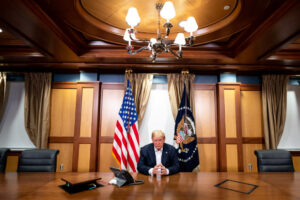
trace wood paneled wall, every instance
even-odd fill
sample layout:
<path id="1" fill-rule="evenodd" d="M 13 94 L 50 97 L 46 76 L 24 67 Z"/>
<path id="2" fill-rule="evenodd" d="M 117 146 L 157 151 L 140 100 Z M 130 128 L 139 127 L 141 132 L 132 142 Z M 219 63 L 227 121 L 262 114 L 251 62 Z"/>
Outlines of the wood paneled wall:
<path id="1" fill-rule="evenodd" d="M 97 167 L 97 150 L 98 128 L 99 95 L 99 82 L 79 82 L 73 83 L 55 83 L 52 85 L 51 106 L 51 124 L 49 142 L 49 148 L 54 149 L 59 149 L 60 151 L 58 157 L 57 168 L 57 172 L 80 171 L 78 172 L 96 171 Z"/>
<path id="2" fill-rule="evenodd" d="M 75 83 L 61 83 L 53 84 L 51 107 L 51 130 L 49 147 L 60 150 L 58 161 L 57 171 L 109 171 L 109 166 L 118 167 L 118 164 L 112 156 L 112 147 L 114 132 L 119 110 L 121 105 L 124 93 L 124 84 L 119 84 L 103 83 L 100 91 L 98 82 L 79 82 Z M 237 83 L 220 83 L 218 84 L 194 84 L 194 97 L 195 109 L 194 113 L 200 161 L 200 171 L 233 171 L 256 172 L 257 168 L 256 158 L 254 154 L 254 150 L 264 148 L 262 113 L 261 102 L 261 85 L 248 85 Z M 295 168 L 298 172 L 300 167 L 299 157 L 293 157 Z M 64 169 L 60 170 L 60 164 L 64 164 Z M 14 162 L 11 157 L 9 162 Z"/>
<path id="3" fill-rule="evenodd" d="M 219 98 L 219 110 L 218 108 L 219 126 L 219 133 L 220 137 L 219 141 L 220 149 L 220 171 L 234 171 L 257 172 L 257 162 L 254 154 L 254 150 L 259 149 L 263 149 L 264 147 L 262 115 L 261 96 L 261 85 L 242 85 L 238 83 L 218 83 Z"/>

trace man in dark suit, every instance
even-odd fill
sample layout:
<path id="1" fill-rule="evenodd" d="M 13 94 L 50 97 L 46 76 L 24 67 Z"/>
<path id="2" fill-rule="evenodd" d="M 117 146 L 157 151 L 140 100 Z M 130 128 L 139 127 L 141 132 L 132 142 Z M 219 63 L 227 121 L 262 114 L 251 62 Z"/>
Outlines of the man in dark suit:
<path id="1" fill-rule="evenodd" d="M 164 143 L 165 141 L 165 137 L 164 133 L 160 130 L 156 130 L 152 132 L 152 141 L 153 143 L 147 145 L 141 148 L 139 161 L 137 167 L 138 171 L 146 175 L 155 175 L 159 174 L 164 175 L 169 175 L 177 173 L 179 170 L 179 164 L 178 157 L 176 151 L 176 150 L 173 146 Z"/>

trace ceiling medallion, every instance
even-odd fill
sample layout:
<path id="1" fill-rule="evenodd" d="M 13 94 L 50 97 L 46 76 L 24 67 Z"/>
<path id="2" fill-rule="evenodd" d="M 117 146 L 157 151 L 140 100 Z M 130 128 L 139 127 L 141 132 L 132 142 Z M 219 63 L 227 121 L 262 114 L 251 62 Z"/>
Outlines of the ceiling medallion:
<path id="1" fill-rule="evenodd" d="M 182 58 L 183 50 L 182 52 L 182 47 L 188 46 L 192 46 L 194 38 L 192 33 L 197 30 L 198 26 L 194 17 L 188 17 L 188 19 L 184 21 L 181 21 L 179 25 L 184 28 L 185 31 L 190 33 L 189 37 L 185 38 L 184 33 L 178 33 L 174 41 L 172 40 L 167 40 L 171 30 L 173 26 L 170 20 L 175 17 L 176 13 L 175 14 L 175 9 L 172 2 L 168 1 L 165 4 L 159 3 L 156 4 L 156 8 L 158 13 L 157 38 L 152 38 L 148 40 L 137 39 L 135 35 L 137 31 L 133 28 L 140 23 L 141 20 L 138 14 L 137 9 L 133 7 L 129 8 L 126 18 L 127 23 L 131 28 L 126 29 L 123 39 L 128 42 L 127 49 L 129 54 L 133 55 L 145 50 L 151 51 L 150 57 L 152 60 L 152 62 L 155 62 L 157 56 L 164 52 L 168 53 L 168 52 L 172 54 L 178 59 Z M 166 28 L 166 33 L 163 37 L 160 30 L 160 22 L 161 18 L 161 17 L 167 20 L 163 27 Z M 142 43 L 147 43 L 148 45 L 135 50 L 131 43 L 133 42 Z M 176 52 L 171 48 L 174 46 L 178 46 L 178 51 Z"/>

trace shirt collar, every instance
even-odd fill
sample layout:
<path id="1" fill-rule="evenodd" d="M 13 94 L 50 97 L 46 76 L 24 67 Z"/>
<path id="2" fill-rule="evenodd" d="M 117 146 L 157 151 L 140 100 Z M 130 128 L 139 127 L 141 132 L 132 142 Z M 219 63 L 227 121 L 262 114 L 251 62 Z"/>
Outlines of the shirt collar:
<path id="1" fill-rule="evenodd" d="M 163 151 L 163 147 L 159 150 L 157 150 L 154 146 L 154 151 L 157 152 L 162 152 Z"/>

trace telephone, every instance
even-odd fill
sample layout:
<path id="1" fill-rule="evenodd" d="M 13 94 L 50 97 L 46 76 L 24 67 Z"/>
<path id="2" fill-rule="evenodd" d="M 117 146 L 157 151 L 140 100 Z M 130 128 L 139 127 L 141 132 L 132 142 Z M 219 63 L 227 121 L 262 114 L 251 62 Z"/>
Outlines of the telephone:
<path id="1" fill-rule="evenodd" d="M 121 170 L 117 168 L 110 167 L 110 169 L 114 174 L 117 181 L 117 184 L 119 187 L 127 185 L 135 185 L 142 184 L 145 182 L 142 180 L 134 180 L 133 178 L 128 171 L 124 170 Z"/>

